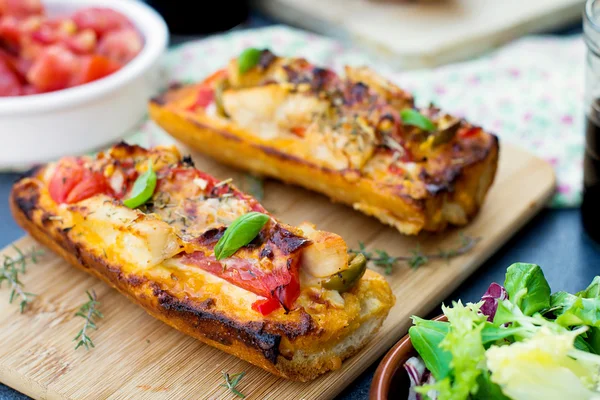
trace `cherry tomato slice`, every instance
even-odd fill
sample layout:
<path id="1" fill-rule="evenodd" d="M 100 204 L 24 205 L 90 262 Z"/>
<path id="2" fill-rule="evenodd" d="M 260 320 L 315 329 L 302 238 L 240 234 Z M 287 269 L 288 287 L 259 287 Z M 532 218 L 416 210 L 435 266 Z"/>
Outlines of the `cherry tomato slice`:
<path id="1" fill-rule="evenodd" d="M 100 172 L 95 172 L 91 173 L 86 173 L 83 179 L 72 188 L 67 197 L 65 202 L 69 204 L 75 203 L 86 199 L 95 195 L 110 192 L 110 189 L 104 175 Z"/>
<path id="2" fill-rule="evenodd" d="M 472 127 L 470 128 L 465 128 L 461 129 L 458 133 L 458 136 L 462 138 L 469 138 L 477 135 L 481 130 L 481 128 L 477 127 Z"/>
<path id="3" fill-rule="evenodd" d="M 205 108 L 214 101 L 214 89 L 207 86 L 203 86 L 198 89 L 196 100 L 189 108 L 190 112 L 199 108 Z"/>
<path id="4" fill-rule="evenodd" d="M 132 23 L 122 14 L 109 8 L 87 8 L 75 12 L 72 18 L 75 23 L 80 30 L 87 29 L 92 29 L 99 37 L 109 32 L 131 27 L 132 27 Z"/>
<path id="5" fill-rule="evenodd" d="M 259 300 L 255 301 L 252 305 L 252 309 L 260 313 L 265 316 L 276 310 L 280 308 L 281 305 L 278 299 L 272 297 L 263 300 Z"/>
<path id="6" fill-rule="evenodd" d="M 66 202 L 70 192 L 77 185 L 81 182 L 85 174 L 85 169 L 77 159 L 73 158 L 64 158 L 59 162 L 49 183 L 49 191 L 50 195 L 55 202 L 61 204 Z"/>

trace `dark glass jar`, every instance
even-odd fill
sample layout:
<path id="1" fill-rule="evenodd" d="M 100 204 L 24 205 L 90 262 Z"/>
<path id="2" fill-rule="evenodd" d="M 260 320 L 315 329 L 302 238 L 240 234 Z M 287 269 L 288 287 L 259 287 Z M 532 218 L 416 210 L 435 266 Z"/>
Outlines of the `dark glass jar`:
<path id="1" fill-rule="evenodd" d="M 208 1 L 186 0 L 144 0 L 147 4 L 154 8 L 157 12 L 163 16 L 172 34 L 181 35 L 203 35 L 226 31 L 246 21 L 249 14 L 249 8 L 248 1 L 244 0 L 228 0 Z"/>
<path id="2" fill-rule="evenodd" d="M 587 47 L 585 81 L 585 98 L 584 103 L 586 119 L 586 131 L 584 161 L 584 176 L 583 199 L 581 209 L 583 226 L 589 235 L 595 240 L 600 242 L 600 0 L 587 0 L 584 16 L 584 36 Z"/>

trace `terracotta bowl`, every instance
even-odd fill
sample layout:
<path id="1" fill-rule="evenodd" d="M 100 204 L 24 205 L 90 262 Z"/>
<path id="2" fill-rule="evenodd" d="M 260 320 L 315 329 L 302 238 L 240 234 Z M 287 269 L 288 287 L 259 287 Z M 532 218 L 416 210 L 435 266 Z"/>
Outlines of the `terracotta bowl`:
<path id="1" fill-rule="evenodd" d="M 411 342 L 408 333 L 387 353 L 378 367 L 374 375 L 370 390 L 369 396 L 370 400 L 402 400 L 407 399 L 410 382 L 409 378 L 402 365 L 411 357 L 418 355 Z M 447 321 L 446 315 L 441 315 L 433 319 L 437 321 Z"/>

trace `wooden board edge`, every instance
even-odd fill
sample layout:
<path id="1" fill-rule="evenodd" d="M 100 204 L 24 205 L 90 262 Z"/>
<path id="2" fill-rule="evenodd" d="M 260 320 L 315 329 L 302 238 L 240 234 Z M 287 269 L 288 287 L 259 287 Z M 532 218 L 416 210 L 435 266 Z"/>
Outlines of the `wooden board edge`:
<path id="1" fill-rule="evenodd" d="M 48 388 L 40 384 L 33 379 L 29 379 L 24 376 L 10 370 L 2 367 L 0 370 L 0 382 L 16 391 L 34 399 L 48 399 L 47 392 Z M 17 240 L 19 241 L 28 236 L 25 236 Z"/>
<path id="2" fill-rule="evenodd" d="M 350 32 L 342 23 L 329 21 L 319 16 L 312 15 L 304 10 L 289 3 L 276 0 L 252 0 L 258 10 L 298 29 L 306 30 L 338 39 L 347 45 L 355 45 L 370 56 L 382 59 L 393 68 L 400 68 L 407 70 L 438 67 L 446 64 L 463 62 L 469 59 L 481 56 L 525 35 L 539 33 L 569 25 L 581 19 L 583 7 L 580 3 L 569 4 L 538 16 L 534 19 L 517 21 L 511 26 L 495 31 L 486 32 L 458 43 L 437 46 L 433 45 L 427 51 L 422 53 L 400 52 L 387 44 L 361 34 Z M 286 7 L 298 15 L 292 16 L 285 11 Z M 530 24 L 538 26 L 529 28 Z"/>

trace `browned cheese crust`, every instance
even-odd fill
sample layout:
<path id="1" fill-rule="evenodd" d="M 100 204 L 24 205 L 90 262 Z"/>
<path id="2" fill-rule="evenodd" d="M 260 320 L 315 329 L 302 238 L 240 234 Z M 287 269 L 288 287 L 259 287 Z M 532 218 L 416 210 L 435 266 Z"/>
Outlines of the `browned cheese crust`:
<path id="1" fill-rule="evenodd" d="M 308 381 L 323 373 L 341 367 L 341 361 L 353 355 L 377 332 L 394 300 L 389 287 L 379 275 L 368 270 L 362 282 L 352 289 L 357 294 L 364 292 L 370 294 L 376 293 L 388 302 L 384 311 L 375 314 L 361 327 L 354 324 L 324 343 L 318 343 L 325 331 L 319 328 L 311 316 L 302 308 L 291 311 L 285 321 L 264 320 L 244 321 L 231 316 L 211 298 L 199 302 L 171 294 L 169 290 L 161 288 L 161 281 L 152 281 L 139 274 L 125 273 L 120 265 L 112 265 L 103 257 L 95 255 L 83 242 L 74 240 L 70 235 L 70 229 L 63 228 L 57 220 L 48 217 L 53 214 L 47 204 L 47 196 L 44 192 L 41 181 L 32 177 L 24 177 L 14 185 L 9 201 L 12 213 L 17 223 L 35 239 L 74 266 L 102 280 L 140 306 L 150 315 L 178 330 L 203 342 L 247 361 L 283 378 L 301 381 Z M 306 344 L 312 342 L 325 348 L 315 349 Z"/>
<path id="2" fill-rule="evenodd" d="M 499 153 L 498 138 L 465 121 L 456 119 L 460 131 L 477 130 L 476 139 L 452 139 L 433 148 L 417 154 L 420 161 L 415 162 L 419 171 L 408 178 L 400 178 L 388 169 L 393 163 L 385 152 L 394 151 L 374 139 L 374 148 L 362 149 L 355 153 L 372 154 L 356 161 L 350 157 L 349 165 L 338 163 L 339 167 L 302 156 L 298 149 L 307 145 L 306 154 L 310 154 L 310 147 L 317 144 L 306 145 L 306 138 L 299 139 L 285 132 L 274 139 L 256 135 L 260 128 L 249 123 L 243 126 L 230 118 L 224 118 L 199 108 L 192 107 L 197 94 L 213 81 L 213 77 L 198 84 L 173 87 L 152 100 L 149 105 L 151 118 L 168 133 L 188 146 L 225 164 L 325 194 L 333 201 L 346 204 L 391 226 L 406 234 L 417 234 L 422 231 L 439 232 L 451 225 L 465 225 L 477 214 L 495 178 Z M 382 96 L 369 92 L 378 107 L 397 109 L 413 107 L 412 98 L 395 86 L 388 92 L 381 90 Z M 372 82 L 373 72 L 346 70 L 355 92 L 368 86 L 375 90 L 380 88 Z M 405 148 L 418 149 L 427 137 L 405 125 L 403 137 L 408 137 Z M 451 118 L 433 107 L 420 110 L 436 121 Z M 235 92 L 229 95 L 232 103 L 237 100 Z M 376 117 L 384 119 L 389 115 L 381 112 Z M 247 118 L 249 111 L 243 110 L 241 118 Z M 352 103 L 346 113 L 355 112 Z M 273 86 L 270 82 L 255 89 Z"/>

